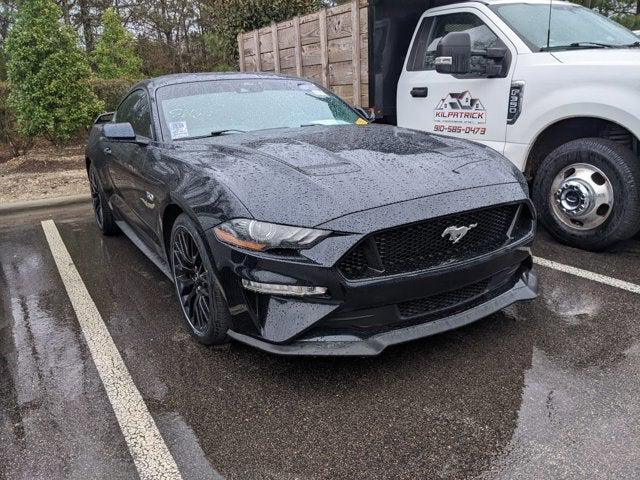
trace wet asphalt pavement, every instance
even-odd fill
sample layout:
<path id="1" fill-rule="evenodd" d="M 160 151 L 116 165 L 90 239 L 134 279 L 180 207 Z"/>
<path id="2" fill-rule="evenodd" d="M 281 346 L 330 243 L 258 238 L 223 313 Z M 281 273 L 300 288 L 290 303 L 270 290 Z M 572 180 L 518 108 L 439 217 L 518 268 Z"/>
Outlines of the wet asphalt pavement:
<path id="1" fill-rule="evenodd" d="M 213 349 L 193 342 L 182 325 L 170 282 L 124 236 L 109 238 L 100 236 L 87 206 L 0 219 L 0 479 L 101 479 L 138 478 L 138 474 L 86 344 L 43 233 L 40 220 L 53 217 L 68 250 L 125 363 L 184 478 L 276 479 L 469 478 L 640 478 L 640 295 L 538 266 L 542 295 L 531 303 L 516 305 L 463 329 L 389 349 L 377 359 L 308 359 L 275 357 L 235 343 Z M 589 254 L 555 244 L 542 232 L 535 248 L 537 256 L 640 284 L 640 240 L 632 240 L 604 254 Z"/>

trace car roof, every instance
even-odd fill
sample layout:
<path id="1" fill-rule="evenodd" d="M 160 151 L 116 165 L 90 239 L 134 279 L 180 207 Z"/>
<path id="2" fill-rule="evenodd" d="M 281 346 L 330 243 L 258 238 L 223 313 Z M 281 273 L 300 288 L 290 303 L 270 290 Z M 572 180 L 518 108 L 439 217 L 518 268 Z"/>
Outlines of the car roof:
<path id="1" fill-rule="evenodd" d="M 293 79 L 304 80 L 297 77 L 274 73 L 264 72 L 203 72 L 201 73 L 186 73 L 165 75 L 144 80 L 135 85 L 132 90 L 139 88 L 145 88 L 149 90 L 154 90 L 161 87 L 171 85 L 204 81 L 229 80 L 245 80 L 268 79 Z"/>

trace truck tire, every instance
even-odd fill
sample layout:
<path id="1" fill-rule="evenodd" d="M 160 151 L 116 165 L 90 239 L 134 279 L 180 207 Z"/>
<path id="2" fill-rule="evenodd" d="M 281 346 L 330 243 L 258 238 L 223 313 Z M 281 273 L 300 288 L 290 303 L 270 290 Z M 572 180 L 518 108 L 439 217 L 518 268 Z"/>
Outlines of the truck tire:
<path id="1" fill-rule="evenodd" d="M 619 241 L 629 239 L 640 230 L 640 161 L 631 150 L 608 139 L 596 138 L 586 138 L 572 141 L 562 145 L 553 151 L 544 159 L 535 175 L 533 186 L 533 198 L 538 210 L 540 220 L 556 239 L 567 245 L 591 251 L 599 251 Z"/>

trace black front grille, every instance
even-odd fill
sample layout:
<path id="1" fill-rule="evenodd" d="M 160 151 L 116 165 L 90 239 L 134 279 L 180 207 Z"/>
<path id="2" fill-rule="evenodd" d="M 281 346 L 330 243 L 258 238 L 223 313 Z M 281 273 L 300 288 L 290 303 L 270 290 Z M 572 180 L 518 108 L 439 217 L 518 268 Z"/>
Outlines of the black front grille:
<path id="1" fill-rule="evenodd" d="M 338 268 L 347 279 L 356 280 L 418 271 L 462 261 L 489 253 L 516 239 L 508 237 L 520 204 L 510 204 L 464 212 L 428 220 L 423 222 L 394 228 L 372 234 L 349 251 L 338 263 Z M 442 235 L 450 227 L 467 227 L 475 225 L 455 244 L 449 235 Z M 528 227 L 513 229 L 520 235 L 526 235 L 532 228 Z M 523 211 L 530 210 L 526 206 Z"/>
<path id="2" fill-rule="evenodd" d="M 416 300 L 400 303 L 398 306 L 401 318 L 410 318 L 423 315 L 430 313 L 439 312 L 470 301 L 486 292 L 489 284 L 489 280 L 485 280 L 459 289 Z"/>
<path id="3" fill-rule="evenodd" d="M 397 304 L 401 319 L 409 319 L 417 317 L 432 316 L 440 317 L 453 315 L 460 312 L 468 310 L 492 299 L 512 288 L 519 278 L 518 274 L 511 273 L 507 278 L 497 285 L 493 284 L 494 280 L 490 279 L 484 280 L 458 289 L 424 298 L 401 303 Z"/>

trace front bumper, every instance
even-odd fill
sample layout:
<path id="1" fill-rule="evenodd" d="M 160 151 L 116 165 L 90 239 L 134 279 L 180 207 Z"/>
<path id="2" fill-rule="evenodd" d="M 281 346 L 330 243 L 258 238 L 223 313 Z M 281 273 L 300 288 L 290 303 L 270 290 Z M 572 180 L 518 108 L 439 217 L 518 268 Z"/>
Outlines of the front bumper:
<path id="1" fill-rule="evenodd" d="M 472 323 L 517 301 L 534 299 L 537 294 L 537 279 L 532 270 L 531 244 L 534 238 L 532 233 L 519 242 L 487 255 L 457 264 L 415 273 L 360 281 L 347 281 L 335 266 L 324 267 L 312 262 L 301 262 L 293 259 L 266 257 L 237 250 L 217 241 L 212 234 L 208 238 L 220 282 L 232 315 L 231 338 L 269 352 L 284 355 L 368 356 L 380 354 L 387 346 L 421 338 Z M 254 293 L 242 287 L 242 278 L 260 282 L 328 287 L 328 295 L 321 297 L 297 298 Z M 463 300 L 456 303 L 445 303 L 450 298 Z"/>
<path id="2" fill-rule="evenodd" d="M 395 345 L 430 336 L 467 325 L 486 317 L 518 301 L 531 300 L 537 298 L 537 277 L 533 271 L 524 273 L 514 286 L 509 290 L 486 302 L 462 312 L 450 316 L 403 328 L 396 329 L 373 335 L 367 338 L 353 338 L 348 340 L 341 336 L 333 336 L 329 335 L 305 338 L 290 344 L 273 344 L 248 335 L 230 331 L 229 336 L 233 339 L 270 353 L 287 356 L 374 356 L 378 355 L 389 346 Z"/>

